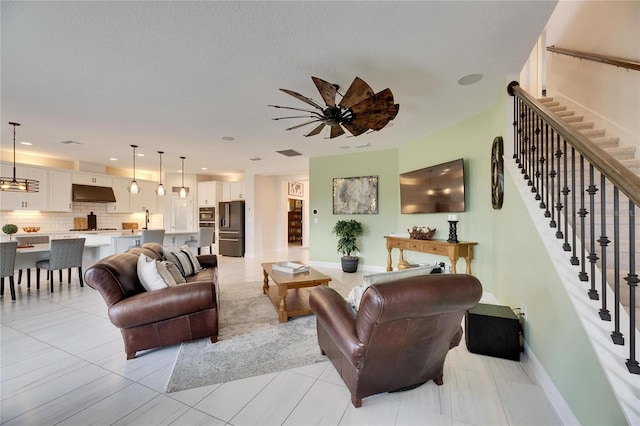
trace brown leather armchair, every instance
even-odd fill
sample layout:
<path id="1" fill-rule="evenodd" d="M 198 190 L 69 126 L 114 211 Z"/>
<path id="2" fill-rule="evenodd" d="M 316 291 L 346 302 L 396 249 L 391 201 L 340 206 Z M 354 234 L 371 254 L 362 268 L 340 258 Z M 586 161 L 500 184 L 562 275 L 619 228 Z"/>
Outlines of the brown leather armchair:
<path id="1" fill-rule="evenodd" d="M 407 278 L 373 285 L 367 288 L 357 313 L 335 290 L 324 286 L 314 289 L 310 296 L 310 305 L 317 318 L 318 342 L 323 354 L 327 355 L 351 392 L 353 405 L 357 408 L 361 406 L 363 398 L 374 394 L 415 388 L 433 379 L 436 384 L 442 385 L 444 363 L 448 351 L 459 344 L 462 336 L 461 322 L 466 311 L 476 305 L 482 294 L 482 286 L 474 276 L 463 274 L 440 274 Z"/>
<path id="2" fill-rule="evenodd" d="M 137 273 L 138 256 L 142 253 L 151 258 L 161 260 L 164 256 L 162 245 L 155 243 L 147 243 L 140 247 L 136 247 L 125 252 L 107 257 L 90 267 L 85 274 L 85 282 L 91 287 L 99 291 L 108 307 L 108 314 L 112 323 L 121 330 L 127 359 L 133 359 L 137 351 L 174 344 L 206 337 L 214 343 L 218 340 L 218 318 L 219 300 L 217 275 L 217 257 L 213 255 L 198 256 L 198 260 L 205 270 L 186 278 L 188 283 L 153 291 L 146 291 L 139 280 Z"/>

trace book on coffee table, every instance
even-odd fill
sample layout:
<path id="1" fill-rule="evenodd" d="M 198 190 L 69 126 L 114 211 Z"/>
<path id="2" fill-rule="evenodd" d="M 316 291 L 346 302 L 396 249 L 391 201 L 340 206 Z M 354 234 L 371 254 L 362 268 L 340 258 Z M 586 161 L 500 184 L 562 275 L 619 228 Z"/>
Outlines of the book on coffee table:
<path id="1" fill-rule="evenodd" d="M 301 273 L 309 271 L 309 266 L 291 262 L 280 262 L 272 264 L 272 270 L 280 272 L 295 274 Z"/>

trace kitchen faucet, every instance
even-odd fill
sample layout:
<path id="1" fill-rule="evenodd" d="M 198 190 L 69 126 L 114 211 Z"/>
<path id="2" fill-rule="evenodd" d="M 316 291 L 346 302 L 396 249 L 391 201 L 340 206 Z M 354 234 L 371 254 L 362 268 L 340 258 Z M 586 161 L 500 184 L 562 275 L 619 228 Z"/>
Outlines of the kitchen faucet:
<path id="1" fill-rule="evenodd" d="M 149 215 L 150 217 L 149 211 L 147 208 L 145 211 L 145 227 L 142 229 L 147 230 L 148 230 L 149 220 Z"/>

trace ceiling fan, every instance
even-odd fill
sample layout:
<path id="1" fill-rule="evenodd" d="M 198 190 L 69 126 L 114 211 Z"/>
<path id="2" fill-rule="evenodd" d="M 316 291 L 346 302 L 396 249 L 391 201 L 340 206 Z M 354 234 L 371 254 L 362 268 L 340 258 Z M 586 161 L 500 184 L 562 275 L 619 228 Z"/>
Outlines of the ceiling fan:
<path id="1" fill-rule="evenodd" d="M 339 85 L 333 84 L 316 77 L 311 77 L 324 101 L 326 108 L 311 99 L 291 90 L 284 89 L 280 90 L 310 105 L 316 109 L 309 109 L 270 105 L 271 107 L 306 112 L 308 115 L 302 115 L 274 118 L 276 120 L 299 118 L 312 118 L 312 120 L 286 129 L 291 130 L 315 123 L 320 123 L 306 134 L 307 137 L 319 134 L 328 125 L 330 129 L 329 139 L 343 135 L 346 129 L 354 136 L 360 135 L 370 130 L 378 131 L 386 126 L 389 122 L 395 118 L 399 110 L 399 104 L 394 104 L 393 94 L 388 88 L 375 94 L 369 85 L 357 76 L 344 95 L 338 93 Z M 340 94 L 343 99 L 336 105 L 336 94 Z"/>

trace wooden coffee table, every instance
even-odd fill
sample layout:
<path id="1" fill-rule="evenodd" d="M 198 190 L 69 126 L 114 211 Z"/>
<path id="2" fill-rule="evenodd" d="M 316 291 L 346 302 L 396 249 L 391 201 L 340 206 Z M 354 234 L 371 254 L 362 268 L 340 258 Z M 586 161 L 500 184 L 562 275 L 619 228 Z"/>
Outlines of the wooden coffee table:
<path id="1" fill-rule="evenodd" d="M 272 265 L 278 262 L 261 263 L 264 276 L 263 293 L 268 295 L 278 312 L 278 320 L 282 323 L 287 322 L 289 317 L 306 315 L 312 313 L 309 304 L 309 294 L 313 287 L 321 285 L 328 285 L 331 278 L 311 268 L 306 272 L 296 274 L 292 274 L 284 272 L 274 271 Z M 275 282 L 277 287 L 269 287 L 269 278 Z"/>

